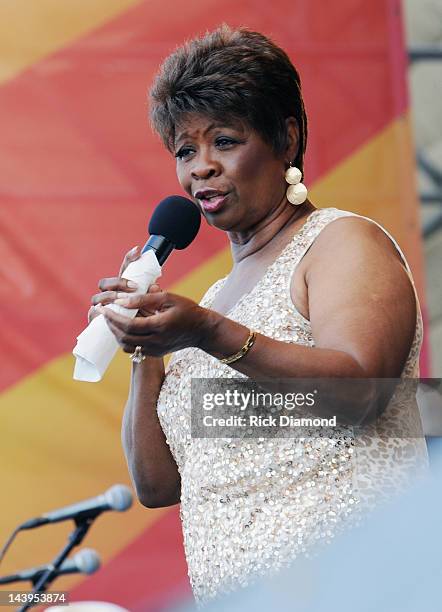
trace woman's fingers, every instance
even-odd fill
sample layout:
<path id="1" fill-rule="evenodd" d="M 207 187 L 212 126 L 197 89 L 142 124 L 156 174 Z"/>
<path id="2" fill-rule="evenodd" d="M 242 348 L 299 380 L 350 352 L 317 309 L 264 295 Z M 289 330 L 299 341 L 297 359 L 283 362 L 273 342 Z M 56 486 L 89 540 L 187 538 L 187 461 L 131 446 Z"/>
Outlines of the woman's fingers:
<path id="1" fill-rule="evenodd" d="M 116 304 L 131 309 L 140 309 L 149 312 L 156 312 L 168 306 L 168 295 L 166 292 L 153 290 L 155 291 L 142 295 L 139 294 L 135 295 L 129 295 L 117 298 L 114 302 Z"/>
<path id="2" fill-rule="evenodd" d="M 144 346 L 148 345 L 152 346 L 154 339 L 153 335 L 145 333 L 143 336 L 131 334 L 124 332 L 111 321 L 112 320 L 107 319 L 107 323 L 110 329 L 114 335 L 118 342 L 125 352 L 133 352 L 135 347 L 139 345 L 143 345 Z"/>
<path id="3" fill-rule="evenodd" d="M 138 259 L 141 254 L 141 250 L 139 246 L 134 246 L 125 256 L 118 277 L 110 277 L 104 278 L 99 281 L 98 286 L 101 292 L 94 295 L 91 299 L 92 306 L 88 312 L 88 321 L 90 322 L 101 313 L 98 309 L 98 305 L 105 305 L 113 303 L 117 300 L 127 298 L 138 289 L 138 285 L 133 281 L 122 278 L 122 274 L 130 263 Z M 161 292 L 160 286 L 154 284 L 149 289 L 149 293 Z M 141 314 L 151 314 L 151 311 L 141 312 Z"/>
<path id="4" fill-rule="evenodd" d="M 89 323 L 95 318 L 101 314 L 97 309 L 96 306 L 92 306 L 89 308 L 88 315 L 88 323 Z"/>
<path id="5" fill-rule="evenodd" d="M 102 292 L 113 290 L 114 291 L 134 292 L 139 287 L 135 282 L 119 277 L 111 277 L 109 278 L 104 278 L 99 281 L 98 286 Z"/>
<path id="6" fill-rule="evenodd" d="M 138 316 L 151 316 L 155 314 L 156 310 L 149 310 L 144 304 L 144 306 L 138 309 Z M 162 292 L 162 290 L 158 284 L 155 283 L 150 286 L 148 291 L 147 294 L 151 294 L 160 293 Z M 130 299 L 131 295 L 127 293 L 125 297 L 122 293 L 120 297 L 118 298 L 122 298 L 126 297 Z"/>
<path id="7" fill-rule="evenodd" d="M 99 312 L 104 315 L 109 323 L 123 334 L 138 335 L 147 335 L 156 331 L 159 323 L 158 319 L 162 316 L 161 310 L 165 307 L 164 292 L 149 295 L 149 294 L 127 298 L 131 303 L 129 308 L 143 308 L 151 312 L 156 313 L 148 317 L 134 318 L 130 318 L 103 307 L 99 305 L 96 307 Z M 117 302 L 123 301 L 127 300 L 117 300 Z"/>
<path id="8" fill-rule="evenodd" d="M 125 256 L 122 264 L 120 268 L 119 275 L 121 276 L 129 264 L 139 258 L 141 254 L 141 250 L 139 246 L 134 246 L 131 250 L 127 252 Z"/>
<path id="9" fill-rule="evenodd" d="M 102 291 L 99 293 L 92 296 L 91 301 L 93 305 L 101 304 L 105 305 L 114 302 L 116 299 L 124 297 L 136 291 L 137 287 L 136 283 L 118 277 L 113 278 L 104 278 L 99 281 L 99 287 Z"/>
<path id="10" fill-rule="evenodd" d="M 104 315 L 108 325 L 118 342 L 125 352 L 133 352 L 135 346 L 140 345 L 144 345 L 148 342 L 152 348 L 155 343 L 155 335 L 161 329 L 160 320 L 163 315 L 157 314 L 147 317 L 131 319 L 98 305 L 96 308 L 99 313 Z"/>
<path id="11" fill-rule="evenodd" d="M 93 307 L 89 310 L 88 315 L 89 321 L 96 316 L 96 311 L 92 309 L 98 305 L 105 305 L 115 303 L 119 304 L 121 300 L 124 300 L 133 297 L 132 293 L 135 291 L 136 285 L 135 284 L 120 278 L 101 279 L 100 283 L 102 287 L 111 286 L 116 288 L 112 290 L 107 290 L 92 296 L 91 301 Z M 148 294 L 163 293 L 158 284 L 152 284 L 149 289 Z M 141 315 L 146 316 L 154 314 L 156 310 L 151 310 L 147 307 L 141 308 L 140 306 L 139 310 Z M 128 287 L 129 282 L 132 286 Z"/>
<path id="12" fill-rule="evenodd" d="M 91 303 L 94 305 L 100 304 L 104 305 L 115 302 L 113 301 L 124 296 L 128 296 L 129 294 L 125 292 L 113 291 L 104 291 L 106 292 L 99 293 L 91 297 Z"/>
<path id="13" fill-rule="evenodd" d="M 97 310 L 105 316 L 106 321 L 119 344 L 126 350 L 133 350 L 137 345 L 142 346 L 147 355 L 159 356 L 189 346 L 198 346 L 205 328 L 206 318 L 208 312 L 193 301 L 175 294 L 158 290 L 154 286 L 152 291 L 143 295 L 130 295 L 124 298 L 118 298 L 114 303 L 130 309 L 134 309 L 152 313 L 147 316 L 130 318 L 112 310 L 108 307 L 96 306 Z"/>

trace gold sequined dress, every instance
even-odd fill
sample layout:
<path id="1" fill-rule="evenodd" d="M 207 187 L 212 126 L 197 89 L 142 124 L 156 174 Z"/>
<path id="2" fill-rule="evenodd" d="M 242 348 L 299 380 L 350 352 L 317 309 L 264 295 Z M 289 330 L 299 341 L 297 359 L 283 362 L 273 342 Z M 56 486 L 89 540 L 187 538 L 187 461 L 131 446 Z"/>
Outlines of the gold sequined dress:
<path id="1" fill-rule="evenodd" d="M 427 454 L 416 403 L 399 397 L 394 406 L 389 405 L 382 418 L 384 433 L 368 434 L 356 443 L 345 428 L 331 438 L 275 439 L 192 439 L 190 432 L 190 400 L 191 378 L 244 377 L 239 372 L 195 347 L 177 351 L 171 358 L 157 404 L 158 416 L 181 476 L 181 518 L 190 580 L 196 600 L 200 603 L 250 583 L 258 576 L 274 573 L 300 555 L 306 555 L 321 543 L 327 543 L 346 526 L 350 526 L 362 508 L 372 507 L 408 483 L 414 475 L 427 469 Z M 290 280 L 296 266 L 323 228 L 333 220 L 355 214 L 334 208 L 316 209 L 253 289 L 241 298 L 226 316 L 265 335 L 282 341 L 315 347 L 310 322 L 295 309 L 290 296 Z M 418 361 L 423 332 L 421 312 L 418 303 L 415 335 L 401 378 L 418 378 Z M 209 308 L 225 279 L 221 279 L 208 290 L 200 304 Z M 394 428 L 395 438 L 387 433 Z"/>

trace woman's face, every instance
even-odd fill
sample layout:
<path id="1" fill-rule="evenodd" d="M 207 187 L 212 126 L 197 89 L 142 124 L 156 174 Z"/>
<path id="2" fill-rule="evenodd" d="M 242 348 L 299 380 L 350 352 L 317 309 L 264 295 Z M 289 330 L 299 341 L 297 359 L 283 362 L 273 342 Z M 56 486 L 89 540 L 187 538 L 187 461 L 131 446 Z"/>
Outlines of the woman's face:
<path id="1" fill-rule="evenodd" d="M 241 122 L 223 123 L 202 115 L 191 114 L 177 127 L 175 145 L 174 149 L 177 162 L 177 175 L 180 183 L 184 189 L 199 205 L 208 223 L 222 230 L 239 232 L 246 231 L 262 220 L 279 205 L 284 197 L 286 186 L 284 177 L 285 169 L 284 155 L 278 156 L 256 131 Z"/>

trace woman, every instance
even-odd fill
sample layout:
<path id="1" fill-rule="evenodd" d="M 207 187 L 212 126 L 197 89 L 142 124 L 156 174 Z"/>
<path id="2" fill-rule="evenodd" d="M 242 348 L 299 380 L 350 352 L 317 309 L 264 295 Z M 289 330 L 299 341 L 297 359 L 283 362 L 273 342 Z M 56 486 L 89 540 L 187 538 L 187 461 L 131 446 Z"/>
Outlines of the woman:
<path id="1" fill-rule="evenodd" d="M 102 312 L 124 351 L 147 358 L 133 365 L 131 388 L 123 421 L 123 443 L 130 471 L 141 503 L 152 508 L 180 503 L 189 574 L 196 597 L 200 602 L 249 582 L 254 575 L 275 571 L 322 540 L 327 542 L 358 513 L 354 509 L 374 505 L 408 478 L 426 459 L 425 443 L 418 437 L 419 419 L 415 405 L 385 410 L 379 435 L 367 432 L 357 446 L 344 426 L 331 438 L 277 440 L 193 439 L 190 434 L 190 378 L 244 377 L 273 379 L 292 378 L 388 378 L 417 376 L 422 332 L 422 319 L 409 268 L 394 240 L 374 222 L 337 208 L 315 209 L 299 184 L 307 138 L 307 124 L 298 74 L 285 53 L 261 34 L 223 27 L 178 49 L 164 62 L 151 92 L 153 125 L 176 158 L 177 175 L 183 189 L 197 202 L 207 222 L 228 234 L 233 258 L 232 272 L 209 289 L 200 304 L 153 287 L 145 297 L 130 296 L 131 288 L 122 278 L 100 280 L 101 292 L 93 298 L 96 312 Z M 111 301 L 140 309 L 140 316 L 131 321 L 100 306 Z M 389 427 L 399 425 L 404 436 L 389 437 Z M 127 255 L 123 266 L 140 255 L 137 248 Z M 173 352 L 166 374 L 162 356 Z"/>

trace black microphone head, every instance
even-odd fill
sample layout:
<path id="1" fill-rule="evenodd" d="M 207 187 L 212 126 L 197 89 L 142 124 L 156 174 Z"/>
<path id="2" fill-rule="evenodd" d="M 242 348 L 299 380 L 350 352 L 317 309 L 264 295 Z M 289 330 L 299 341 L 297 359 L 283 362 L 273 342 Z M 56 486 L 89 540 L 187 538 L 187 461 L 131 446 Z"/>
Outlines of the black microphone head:
<path id="1" fill-rule="evenodd" d="M 154 235 L 162 236 L 175 245 L 175 248 L 180 250 L 185 248 L 190 245 L 195 238 L 199 230 L 201 222 L 201 214 L 197 205 L 189 199 L 184 197 L 175 195 L 163 199 L 156 207 L 150 220 L 148 228 L 149 234 Z"/>

